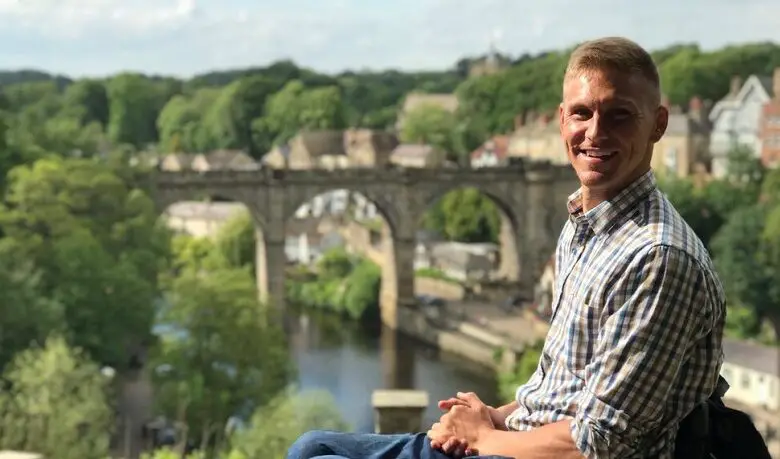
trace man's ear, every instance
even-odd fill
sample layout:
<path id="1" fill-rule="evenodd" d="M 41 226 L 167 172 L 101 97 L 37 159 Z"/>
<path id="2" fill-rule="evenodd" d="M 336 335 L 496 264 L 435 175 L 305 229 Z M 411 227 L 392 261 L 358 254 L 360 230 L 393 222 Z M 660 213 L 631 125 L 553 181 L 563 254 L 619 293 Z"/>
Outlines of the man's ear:
<path id="1" fill-rule="evenodd" d="M 563 103 L 560 103 L 559 106 L 558 114 L 559 118 L 559 130 L 562 137 L 563 137 L 564 131 L 564 110 Z"/>
<path id="2" fill-rule="evenodd" d="M 668 109 L 664 106 L 659 106 L 656 110 L 655 128 L 651 136 L 652 143 L 657 143 L 661 139 L 665 133 L 668 126 L 669 117 L 669 113 Z"/>

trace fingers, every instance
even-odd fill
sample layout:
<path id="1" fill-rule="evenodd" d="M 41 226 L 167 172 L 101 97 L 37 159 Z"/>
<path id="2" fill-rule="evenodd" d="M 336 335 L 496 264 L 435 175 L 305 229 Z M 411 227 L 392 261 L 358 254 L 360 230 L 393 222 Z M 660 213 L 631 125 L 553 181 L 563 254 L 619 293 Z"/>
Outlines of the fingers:
<path id="1" fill-rule="evenodd" d="M 469 405 L 474 404 L 484 404 L 478 396 L 473 392 L 457 392 L 457 399 L 464 401 Z"/>
<path id="2" fill-rule="evenodd" d="M 466 405 L 467 402 L 458 398 L 454 397 L 444 400 L 440 400 L 438 403 L 438 408 L 443 411 L 449 411 L 453 406 L 458 405 Z"/>

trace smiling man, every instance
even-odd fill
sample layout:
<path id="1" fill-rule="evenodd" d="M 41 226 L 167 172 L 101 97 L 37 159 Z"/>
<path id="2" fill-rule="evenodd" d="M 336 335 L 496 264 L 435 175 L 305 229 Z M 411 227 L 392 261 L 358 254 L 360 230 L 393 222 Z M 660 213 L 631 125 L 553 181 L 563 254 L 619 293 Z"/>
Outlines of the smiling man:
<path id="1" fill-rule="evenodd" d="M 584 43 L 572 53 L 563 83 L 563 99 L 559 110 L 561 134 L 582 187 L 568 199 L 569 218 L 561 234 L 556 251 L 556 281 L 551 325 L 536 372 L 527 383 L 518 388 L 515 402 L 500 408 L 485 407 L 476 394 L 462 394 L 438 404 L 446 412 L 427 434 L 380 435 L 310 432 L 299 439 L 288 452 L 291 459 L 319 457 L 433 459 L 467 455 L 511 457 L 520 459 L 555 458 L 672 458 L 679 422 L 715 391 L 722 358 L 721 342 L 725 317 L 725 302 L 722 287 L 704 246 L 657 187 L 650 165 L 654 145 L 665 134 L 669 112 L 661 104 L 658 72 L 649 54 L 638 45 L 624 38 L 605 38 Z"/>

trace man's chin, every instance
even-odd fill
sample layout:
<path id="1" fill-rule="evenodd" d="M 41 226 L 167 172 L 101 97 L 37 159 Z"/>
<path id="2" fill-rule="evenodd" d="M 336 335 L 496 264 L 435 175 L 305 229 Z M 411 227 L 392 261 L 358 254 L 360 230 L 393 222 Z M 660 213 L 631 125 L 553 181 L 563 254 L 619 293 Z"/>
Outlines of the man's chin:
<path id="1" fill-rule="evenodd" d="M 578 177 L 582 186 L 593 189 L 601 187 L 607 186 L 609 181 L 609 175 L 599 171 L 589 170 L 583 171 L 577 171 Z"/>

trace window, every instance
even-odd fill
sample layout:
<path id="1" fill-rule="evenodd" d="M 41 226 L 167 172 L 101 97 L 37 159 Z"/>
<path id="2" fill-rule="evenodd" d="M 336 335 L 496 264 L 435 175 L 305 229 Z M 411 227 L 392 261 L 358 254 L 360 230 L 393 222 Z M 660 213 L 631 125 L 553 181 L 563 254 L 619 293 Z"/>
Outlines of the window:
<path id="1" fill-rule="evenodd" d="M 744 390 L 745 389 L 749 389 L 751 384 L 750 383 L 750 375 L 746 372 L 742 372 L 741 384 Z"/>

